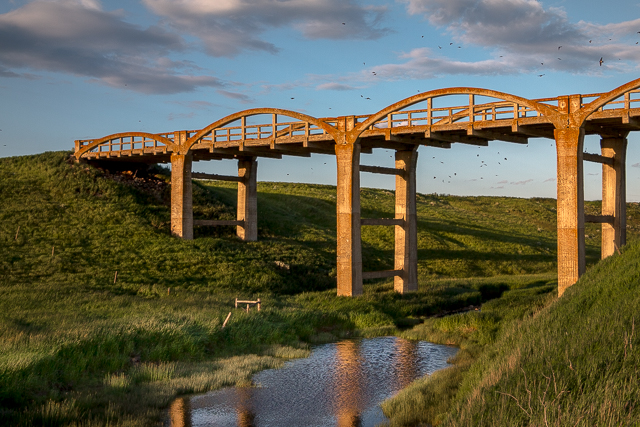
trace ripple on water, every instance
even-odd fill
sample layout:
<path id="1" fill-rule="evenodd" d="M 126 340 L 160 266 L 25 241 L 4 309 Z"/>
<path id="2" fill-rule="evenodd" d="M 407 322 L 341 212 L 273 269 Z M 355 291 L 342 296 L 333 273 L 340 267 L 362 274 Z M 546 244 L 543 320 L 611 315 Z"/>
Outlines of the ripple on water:
<path id="1" fill-rule="evenodd" d="M 316 346 L 308 358 L 289 361 L 280 369 L 265 370 L 254 375 L 253 382 L 257 387 L 240 387 L 223 389 L 185 399 L 177 400 L 174 405 L 182 405 L 183 419 L 168 423 L 172 427 L 186 426 L 247 427 L 339 426 L 362 427 L 374 426 L 386 420 L 378 404 L 416 379 L 448 366 L 446 360 L 457 352 L 457 348 L 424 342 L 414 342 L 395 337 L 381 337 L 368 339 L 348 340 Z"/>

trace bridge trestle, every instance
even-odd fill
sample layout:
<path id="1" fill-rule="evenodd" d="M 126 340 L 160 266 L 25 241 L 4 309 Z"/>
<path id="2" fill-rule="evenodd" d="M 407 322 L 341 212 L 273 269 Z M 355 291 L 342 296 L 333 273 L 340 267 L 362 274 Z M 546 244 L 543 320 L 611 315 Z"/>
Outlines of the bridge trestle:
<path id="1" fill-rule="evenodd" d="M 394 276 L 394 290 L 403 293 L 417 290 L 416 162 L 418 145 L 449 148 L 454 142 L 487 146 L 492 139 L 526 144 L 529 137 L 555 138 L 557 153 L 557 204 L 558 294 L 562 295 L 585 271 L 585 222 L 602 223 L 601 258 L 612 255 L 626 243 L 626 198 L 625 165 L 628 132 L 640 129 L 640 78 L 601 94 L 577 95 L 531 100 L 491 90 L 466 87 L 439 89 L 415 95 L 388 106 L 372 115 L 317 118 L 293 111 L 280 109 L 254 109 L 238 112 L 217 121 L 198 131 L 183 131 L 161 134 L 134 132 L 113 134 L 100 139 L 76 141 L 75 156 L 78 161 L 151 164 L 171 161 L 171 233 L 185 239 L 193 239 L 193 225 L 236 225 L 239 238 L 245 241 L 257 241 L 257 156 L 279 158 L 283 155 L 309 156 L 313 153 L 335 154 L 337 165 L 337 295 L 353 296 L 363 294 L 363 280 Z M 221 177 L 238 183 L 238 208 L 236 220 L 193 220 L 191 178 L 200 178 L 207 174 L 191 175 L 192 161 L 238 158 L 238 177 Z M 360 171 L 396 175 L 395 218 L 362 219 L 360 207 Z M 363 226 L 395 226 L 394 270 L 362 272 L 361 227 Z M 602 163 L 602 215 L 585 215 L 583 164 L 584 160 Z M 395 168 L 360 165 L 360 154 L 372 152 L 375 147 L 396 150 Z M 468 94 L 469 104 L 434 108 L 432 101 L 437 97 Z M 601 154 L 583 153 L 584 135 L 601 135 Z M 246 118 L 262 114 L 271 114 L 271 123 L 248 124 Z M 494 98 L 500 101 L 477 104 L 475 96 Z M 412 106 L 426 101 L 426 108 L 407 110 Z M 293 122 L 278 122 L 279 115 L 293 118 Z M 216 179 L 216 175 L 209 174 L 205 179 Z"/>

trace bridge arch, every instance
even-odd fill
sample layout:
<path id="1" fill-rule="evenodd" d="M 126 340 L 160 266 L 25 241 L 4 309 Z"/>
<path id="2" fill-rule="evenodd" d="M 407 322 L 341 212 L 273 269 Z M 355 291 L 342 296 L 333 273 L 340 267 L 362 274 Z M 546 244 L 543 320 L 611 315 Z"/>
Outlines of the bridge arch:
<path id="1" fill-rule="evenodd" d="M 249 109 L 234 113 L 216 121 L 207 126 L 188 138 L 183 148 L 184 153 L 189 151 L 193 145 L 216 129 L 224 126 L 239 119 L 265 114 L 274 114 L 294 118 L 306 123 L 315 125 L 327 132 L 335 140 L 339 139 L 339 132 L 337 128 L 320 119 L 305 114 L 290 110 L 274 108 L 257 108 L 255 109 Z"/>
<path id="2" fill-rule="evenodd" d="M 378 121 L 388 115 L 399 111 L 405 108 L 427 100 L 452 95 L 474 95 L 485 96 L 512 102 L 528 107 L 548 117 L 552 122 L 556 128 L 566 127 L 566 120 L 562 119 L 563 114 L 559 112 L 551 106 L 511 94 L 481 88 L 463 87 L 453 87 L 451 88 L 439 89 L 426 92 L 411 96 L 388 106 L 367 118 L 365 121 L 358 124 L 353 131 L 356 137 Z"/>
<path id="3" fill-rule="evenodd" d="M 602 95 L 583 107 L 579 111 L 579 115 L 577 118 L 578 123 L 575 123 L 580 126 L 585 122 L 589 116 L 600 108 L 619 97 L 627 93 L 640 88 L 640 78 L 631 81 L 616 88 Z"/>
<path id="4" fill-rule="evenodd" d="M 143 143 L 148 140 L 152 140 L 163 144 L 174 151 L 176 151 L 177 145 L 170 139 L 161 135 L 142 132 L 128 132 L 126 133 L 118 133 L 109 135 L 93 141 L 87 145 L 82 147 L 74 154 L 77 160 L 78 160 L 85 154 L 104 143 L 118 139 L 131 138 L 132 149 L 135 142 L 133 138 L 143 138 Z"/>

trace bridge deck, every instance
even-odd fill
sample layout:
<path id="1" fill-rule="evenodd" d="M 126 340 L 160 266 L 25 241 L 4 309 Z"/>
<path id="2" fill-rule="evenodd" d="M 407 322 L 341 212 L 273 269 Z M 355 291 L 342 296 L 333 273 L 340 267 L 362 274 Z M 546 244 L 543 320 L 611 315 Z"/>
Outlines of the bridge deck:
<path id="1" fill-rule="evenodd" d="M 399 144 L 421 145 L 449 148 L 451 143 L 486 145 L 488 141 L 495 140 L 517 143 L 527 143 L 529 137 L 554 138 L 554 126 L 550 119 L 532 108 L 505 101 L 476 104 L 472 94 L 468 105 L 433 108 L 431 99 L 427 100 L 427 108 L 392 112 L 368 127 L 360 136 L 362 152 L 369 152 L 374 148 L 397 148 Z M 273 115 L 271 123 L 247 124 L 245 118 L 238 119 L 236 125 L 219 127 L 203 137 L 191 148 L 195 160 L 221 159 L 242 156 L 271 157 L 279 158 L 283 155 L 308 156 L 313 153 L 335 154 L 333 137 L 325 130 L 316 125 L 301 121 L 278 122 L 278 115 Z M 169 162 L 173 148 L 148 136 L 136 136 L 131 133 L 113 135 L 101 144 L 82 154 L 82 158 L 89 160 L 103 160 L 132 161 L 146 163 L 160 163 Z M 640 90 L 632 91 L 600 108 L 586 119 L 585 134 L 602 134 L 604 130 L 613 135 L 640 129 Z M 351 117 L 356 124 L 365 122 L 372 115 L 361 115 L 318 119 L 332 126 Z M 533 100 L 557 110 L 558 104 L 563 97 Z M 98 139 L 76 140 L 76 152 L 81 151 Z M 581 95 L 581 108 L 585 105 L 604 94 Z M 177 132 L 156 134 L 175 143 Z M 189 139 L 199 130 L 187 130 L 186 134 Z"/>

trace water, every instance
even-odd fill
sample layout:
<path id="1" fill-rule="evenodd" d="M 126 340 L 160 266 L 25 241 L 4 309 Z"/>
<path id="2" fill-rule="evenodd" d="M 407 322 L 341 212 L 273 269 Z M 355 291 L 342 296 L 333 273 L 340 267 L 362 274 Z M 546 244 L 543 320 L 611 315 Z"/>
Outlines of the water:
<path id="1" fill-rule="evenodd" d="M 371 339 L 347 340 L 313 347 L 310 357 L 286 362 L 283 368 L 263 371 L 253 376 L 254 387 L 228 388 L 175 401 L 170 409 L 171 427 L 197 427 L 204 426 L 227 427 L 313 427 L 317 426 L 364 427 L 375 426 L 387 420 L 378 405 L 414 380 L 447 366 L 446 360 L 457 352 L 456 348 L 424 342 L 414 342 L 395 337 L 383 337 Z"/>

